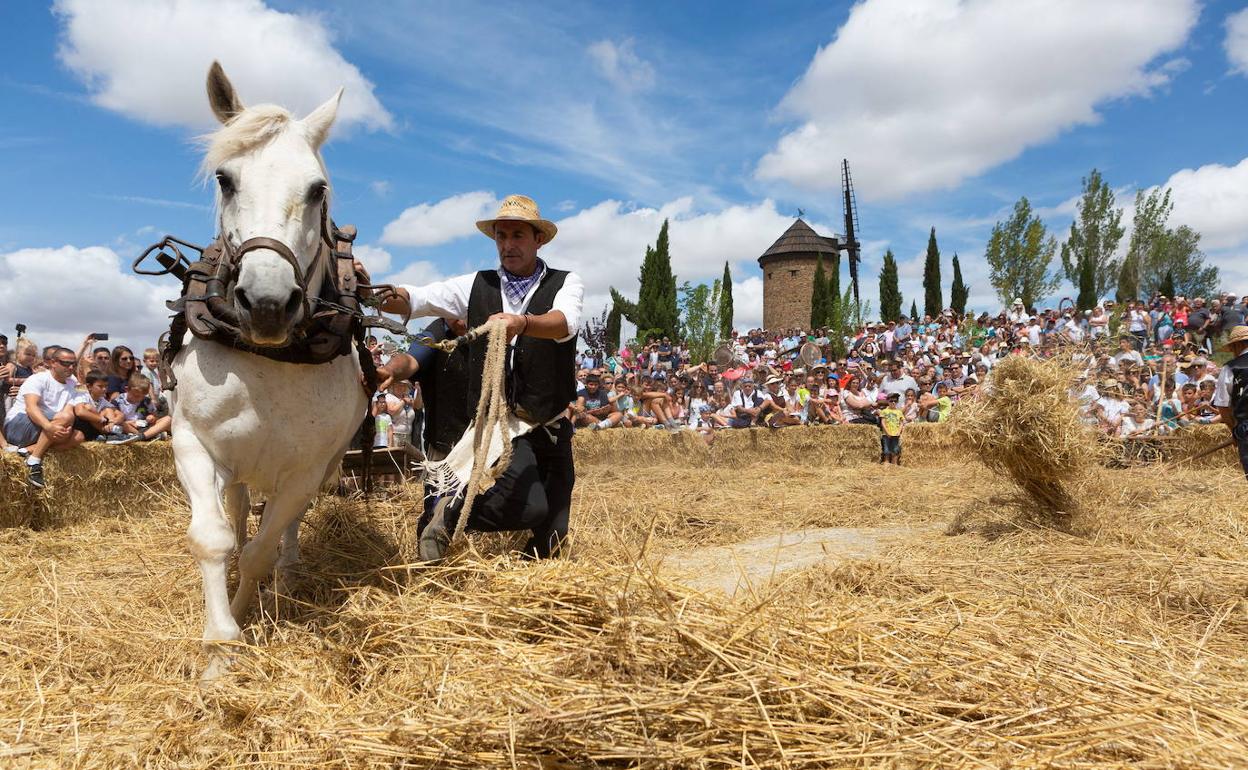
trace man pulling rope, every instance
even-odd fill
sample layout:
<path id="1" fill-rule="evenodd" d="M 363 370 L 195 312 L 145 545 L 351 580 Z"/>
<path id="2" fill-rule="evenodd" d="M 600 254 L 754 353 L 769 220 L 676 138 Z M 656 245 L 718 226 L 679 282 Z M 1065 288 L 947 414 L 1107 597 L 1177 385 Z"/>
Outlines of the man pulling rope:
<path id="1" fill-rule="evenodd" d="M 495 218 L 476 222 L 479 229 L 496 243 L 500 266 L 421 287 L 401 286 L 381 304 L 381 310 L 405 316 L 433 316 L 466 322 L 470 330 L 463 338 L 469 346 L 468 404 L 478 404 L 474 422 L 446 457 L 426 464 L 426 479 L 438 501 L 420 535 L 420 558 L 431 561 L 442 558 L 454 535 L 464 530 L 487 531 L 532 530 L 523 553 L 540 559 L 556 555 L 568 533 L 570 504 L 575 478 L 567 407 L 575 398 L 575 350 L 583 299 L 583 282 L 577 273 L 549 268 L 536 253 L 558 233 L 554 223 L 541 218 L 535 201 L 515 194 L 504 200 Z M 381 377 L 408 378 L 418 369 L 415 358 L 400 353 L 391 360 Z M 501 388 L 491 387 L 492 375 L 500 375 Z M 492 488 L 482 491 L 496 473 Z"/>

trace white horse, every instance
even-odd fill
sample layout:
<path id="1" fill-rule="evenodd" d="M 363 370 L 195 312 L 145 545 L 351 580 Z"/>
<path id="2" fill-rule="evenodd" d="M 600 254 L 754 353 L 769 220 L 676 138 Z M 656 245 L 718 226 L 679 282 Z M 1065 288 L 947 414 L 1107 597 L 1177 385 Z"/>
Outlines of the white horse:
<path id="1" fill-rule="evenodd" d="M 190 503 L 189 547 L 202 572 L 205 609 L 204 644 L 212 654 L 204 678 L 215 678 L 229 663 L 228 643 L 238 640 L 260 580 L 277 567 L 279 573 L 299 559 L 298 526 L 311 500 L 333 476 L 365 412 L 367 398 L 360 384 L 360 364 L 352 354 L 318 365 L 284 363 L 187 335 L 172 365 L 178 386 L 172 399 L 174 453 L 177 473 Z M 218 232 L 236 248 L 249 238 L 266 237 L 286 243 L 306 274 L 320 246 L 322 201 L 329 193 L 328 176 L 319 152 L 335 118 L 342 90 L 301 120 L 270 104 L 245 109 L 219 65 L 214 62 L 208 77 L 209 102 L 223 127 L 207 137 L 203 170 L 217 178 Z M 244 341 L 257 347 L 286 345 L 306 310 L 292 264 L 272 249 L 255 249 L 243 254 L 232 296 Z M 268 500 L 256 536 L 246 540 L 250 489 Z M 227 587 L 227 557 L 238 552 L 239 584 L 231 600 Z M 307 295 L 319 294 L 320 274 L 308 278 Z"/>

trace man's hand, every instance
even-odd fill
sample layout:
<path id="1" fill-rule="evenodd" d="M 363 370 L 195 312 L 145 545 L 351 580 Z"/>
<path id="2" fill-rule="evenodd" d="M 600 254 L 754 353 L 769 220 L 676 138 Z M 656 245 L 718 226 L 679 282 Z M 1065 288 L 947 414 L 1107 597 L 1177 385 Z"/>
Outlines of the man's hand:
<path id="1" fill-rule="evenodd" d="M 507 313 L 495 313 L 486 320 L 490 322 L 497 320 L 501 320 L 505 322 L 507 326 L 507 336 L 508 340 L 512 339 L 520 335 L 527 327 L 528 323 L 527 316 Z"/>
<path id="2" fill-rule="evenodd" d="M 357 258 L 353 262 L 353 268 L 357 278 L 357 284 L 371 284 L 371 278 L 369 273 L 362 263 Z M 366 298 L 371 297 L 372 293 L 371 289 L 361 289 L 362 296 Z"/>
<path id="3" fill-rule="evenodd" d="M 71 430 L 70 426 L 59 425 L 53 422 L 49 422 L 42 430 L 53 441 L 58 441 L 67 438 L 70 434 Z"/>

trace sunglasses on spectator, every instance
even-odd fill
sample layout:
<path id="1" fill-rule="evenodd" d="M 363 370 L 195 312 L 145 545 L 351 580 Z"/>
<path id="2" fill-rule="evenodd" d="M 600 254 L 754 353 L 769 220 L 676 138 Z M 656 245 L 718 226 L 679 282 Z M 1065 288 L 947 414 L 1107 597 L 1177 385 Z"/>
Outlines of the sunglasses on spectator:
<path id="1" fill-rule="evenodd" d="M 64 366 L 71 367 L 77 364 L 77 360 L 75 359 L 68 360 L 62 359 L 53 359 L 54 362 L 60 364 Z"/>

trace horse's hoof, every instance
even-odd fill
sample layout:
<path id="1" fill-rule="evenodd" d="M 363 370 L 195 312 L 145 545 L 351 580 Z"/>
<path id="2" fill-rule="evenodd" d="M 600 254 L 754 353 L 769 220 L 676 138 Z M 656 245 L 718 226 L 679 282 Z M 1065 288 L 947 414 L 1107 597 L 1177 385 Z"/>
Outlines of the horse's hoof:
<path id="1" fill-rule="evenodd" d="M 209 662 L 202 674 L 200 678 L 201 685 L 209 685 L 215 683 L 232 669 L 234 661 L 232 653 L 220 652 L 214 652 L 209 657 Z"/>

